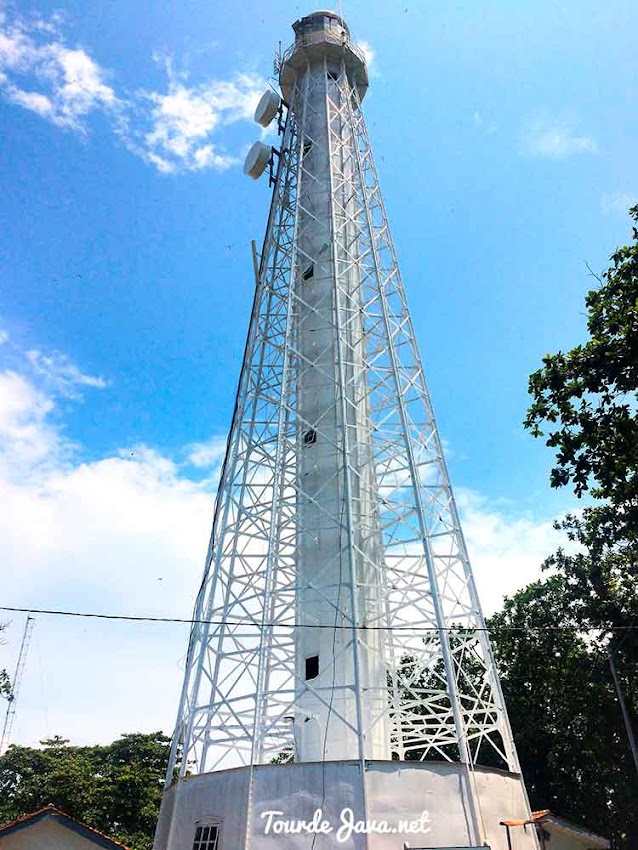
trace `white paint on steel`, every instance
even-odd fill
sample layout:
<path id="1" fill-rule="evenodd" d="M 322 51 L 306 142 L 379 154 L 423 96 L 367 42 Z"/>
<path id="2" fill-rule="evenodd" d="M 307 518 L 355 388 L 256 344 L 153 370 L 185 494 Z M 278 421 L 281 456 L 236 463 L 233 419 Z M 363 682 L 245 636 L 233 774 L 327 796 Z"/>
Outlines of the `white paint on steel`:
<path id="1" fill-rule="evenodd" d="M 256 769 L 286 755 L 301 763 L 358 760 L 362 807 L 368 760 L 383 761 L 398 774 L 413 760 L 441 759 L 459 765 L 468 793 L 469 840 L 478 843 L 491 831 L 475 765 L 487 762 L 517 772 L 518 762 L 462 533 L 388 226 L 361 105 L 368 84 L 365 65 L 339 16 L 324 11 L 295 22 L 296 43 L 282 57 L 280 81 L 287 109 L 233 422 L 216 503 L 212 536 L 195 613 L 193 629 L 167 781 L 181 755 L 180 775 L 249 766 L 248 820 L 254 816 Z M 526 799 L 520 777 L 510 781 Z"/>

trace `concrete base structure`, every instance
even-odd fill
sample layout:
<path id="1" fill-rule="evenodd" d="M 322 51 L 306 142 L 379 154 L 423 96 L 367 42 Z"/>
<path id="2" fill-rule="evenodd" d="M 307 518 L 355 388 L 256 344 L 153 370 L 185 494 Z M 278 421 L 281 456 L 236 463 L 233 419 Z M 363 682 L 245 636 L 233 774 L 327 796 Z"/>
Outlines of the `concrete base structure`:
<path id="1" fill-rule="evenodd" d="M 197 825 L 219 824 L 219 842 L 216 850 L 337 850 L 402 850 L 406 848 L 469 848 L 489 846 L 493 850 L 508 850 L 503 820 L 528 817 L 519 775 L 494 769 L 476 768 L 470 779 L 462 765 L 440 762 L 369 761 L 362 781 L 361 764 L 355 760 L 279 765 L 261 765 L 203 774 L 179 780 L 165 792 L 153 850 L 192 850 Z M 536 846 L 532 826 L 512 835 L 512 850 L 534 850 Z M 475 835 L 467 782 L 475 783 L 475 797 L 479 802 L 478 820 L 482 825 L 484 835 Z M 363 793 L 366 797 L 367 834 L 360 831 L 364 816 Z M 309 831 L 301 822 L 314 822 Z"/>

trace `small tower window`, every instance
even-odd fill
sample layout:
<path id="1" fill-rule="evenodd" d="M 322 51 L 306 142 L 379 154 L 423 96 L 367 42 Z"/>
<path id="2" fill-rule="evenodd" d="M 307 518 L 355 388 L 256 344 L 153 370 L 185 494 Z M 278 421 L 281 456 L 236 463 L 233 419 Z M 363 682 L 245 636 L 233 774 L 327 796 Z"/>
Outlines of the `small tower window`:
<path id="1" fill-rule="evenodd" d="M 213 822 L 209 823 L 196 825 L 195 835 L 193 845 L 193 850 L 220 850 L 220 840 L 221 824 L 218 822 Z"/>
<path id="2" fill-rule="evenodd" d="M 317 434 L 315 429 L 309 429 L 303 433 L 303 442 L 305 446 L 311 445 L 316 443 L 317 439 Z"/>
<path id="3" fill-rule="evenodd" d="M 309 154 L 312 149 L 313 144 L 311 140 L 309 139 L 304 139 L 303 146 L 303 155 L 306 156 Z"/>
<path id="4" fill-rule="evenodd" d="M 327 74 L 328 79 L 335 81 L 338 81 L 339 77 L 338 73 L 332 71 L 328 71 Z"/>
<path id="5" fill-rule="evenodd" d="M 319 674 L 319 655 L 314 655 L 306 658 L 305 663 L 305 679 L 310 680 L 316 678 Z"/>
<path id="6" fill-rule="evenodd" d="M 314 264 L 311 263 L 307 268 L 303 271 L 302 276 L 303 281 L 307 281 L 314 276 Z"/>

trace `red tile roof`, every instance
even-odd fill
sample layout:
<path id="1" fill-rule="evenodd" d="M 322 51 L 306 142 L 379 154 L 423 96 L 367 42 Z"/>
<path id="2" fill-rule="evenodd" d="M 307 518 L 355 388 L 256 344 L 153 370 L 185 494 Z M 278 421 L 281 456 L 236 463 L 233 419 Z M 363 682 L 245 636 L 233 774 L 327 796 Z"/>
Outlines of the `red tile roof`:
<path id="1" fill-rule="evenodd" d="M 71 822 L 82 830 L 101 838 L 100 844 L 104 846 L 104 842 L 109 842 L 113 847 L 122 848 L 122 850 L 131 850 L 120 842 L 106 835 L 98 830 L 79 821 L 67 814 L 50 803 L 44 807 L 27 815 L 21 817 L 11 822 L 0 825 L 0 838 L 5 831 L 12 831 L 17 828 L 22 828 L 27 826 L 30 821 L 34 822 L 48 816 L 64 821 Z M 87 838 L 92 837 L 88 834 Z"/>

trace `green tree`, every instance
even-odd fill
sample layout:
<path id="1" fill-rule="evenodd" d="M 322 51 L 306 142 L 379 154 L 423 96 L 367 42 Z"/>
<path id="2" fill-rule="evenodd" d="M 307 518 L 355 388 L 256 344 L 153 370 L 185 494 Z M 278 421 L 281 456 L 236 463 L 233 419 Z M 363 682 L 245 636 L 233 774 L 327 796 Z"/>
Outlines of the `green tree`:
<path id="1" fill-rule="evenodd" d="M 11 682 L 9 677 L 5 669 L 0 669 L 0 696 L 1 696 L 7 699 L 11 696 Z"/>
<path id="2" fill-rule="evenodd" d="M 42 742 L 41 749 L 12 745 L 0 760 L 0 823 L 14 819 L 52 803 L 73 817 L 113 837 L 136 850 L 150 850 L 160 806 L 164 775 L 168 758 L 170 739 L 161 732 L 126 734 L 108 746 L 69 746 L 68 740 L 57 736 Z"/>
<path id="3" fill-rule="evenodd" d="M 0 696 L 8 699 L 11 695 L 12 688 L 9 676 L 5 669 L 0 668 Z M 6 629 L 6 624 L 0 623 L 0 633 Z M 0 645 L 6 642 L 1 636 L 0 638 Z"/>
<path id="4" fill-rule="evenodd" d="M 598 286 L 586 295 L 588 341 L 568 351 L 545 356 L 542 367 L 529 377 L 529 391 L 533 400 L 524 423 L 535 437 L 545 437 L 546 445 L 555 451 L 555 462 L 549 478 L 553 487 L 571 486 L 579 498 L 587 494 L 590 501 L 580 512 L 569 514 L 555 526 L 565 532 L 571 546 L 560 549 L 545 562 L 544 568 L 554 567 L 562 581 L 562 596 L 566 609 L 583 632 L 600 634 L 598 653 L 603 652 L 608 641 L 616 658 L 621 682 L 635 727 L 638 714 L 638 595 L 636 591 L 638 576 L 638 228 L 632 227 L 633 243 L 618 249 L 611 257 L 611 265 L 598 279 Z M 629 750 L 627 736 L 621 734 L 610 743 L 612 757 L 625 766 L 624 781 L 635 799 L 638 795 L 638 784 L 634 767 L 626 762 Z M 629 210 L 633 221 L 638 224 L 638 206 Z M 633 832 L 633 843 L 619 846 L 637 846 L 638 833 Z M 620 717 L 619 707 L 615 705 L 615 719 Z M 609 720 L 601 717 L 599 729 Z"/>
<path id="5" fill-rule="evenodd" d="M 600 285 L 586 295 L 590 340 L 566 353 L 561 352 L 543 357 L 543 368 L 530 376 L 529 391 L 533 398 L 525 423 L 535 436 L 543 435 L 541 427 L 551 428 L 546 444 L 557 450 L 556 464 L 551 473 L 551 485 L 557 487 L 571 483 L 579 497 L 593 485 L 593 495 L 616 506 L 624 505 L 628 510 L 622 514 L 612 511 L 607 518 L 618 539 L 634 539 L 638 523 L 638 424 L 636 405 L 636 392 L 638 388 L 638 230 L 633 227 L 634 244 L 620 248 L 611 257 L 613 265 L 598 278 Z M 629 212 L 638 224 L 638 205 Z"/>
<path id="6" fill-rule="evenodd" d="M 533 400 L 524 423 L 534 436 L 546 436 L 546 444 L 557 453 L 549 481 L 554 488 L 571 485 L 579 498 L 587 492 L 594 501 L 577 514 L 570 514 L 557 524 L 578 547 L 574 552 L 561 549 L 546 562 L 568 577 L 572 598 L 582 604 L 583 622 L 594 627 L 610 627 L 618 638 L 626 664 L 638 656 L 638 640 L 632 629 L 638 618 L 638 597 L 635 590 L 638 577 L 638 230 L 633 226 L 633 244 L 618 249 L 611 257 L 612 265 L 599 279 L 599 286 L 586 295 L 588 339 L 584 345 L 543 358 L 543 367 L 530 376 L 529 391 Z M 633 219 L 638 223 L 638 206 L 629 211 Z"/>
<path id="7" fill-rule="evenodd" d="M 512 729 L 533 809 L 548 808 L 613 839 L 616 850 L 630 850 L 638 845 L 638 812 L 635 788 L 632 784 L 633 765 L 604 647 L 581 629 L 582 606 L 573 600 L 569 580 L 561 575 L 553 575 L 544 581 L 535 583 L 505 601 L 503 610 L 491 618 L 488 624 Z M 634 680 L 631 693 L 635 696 L 638 685 Z"/>

